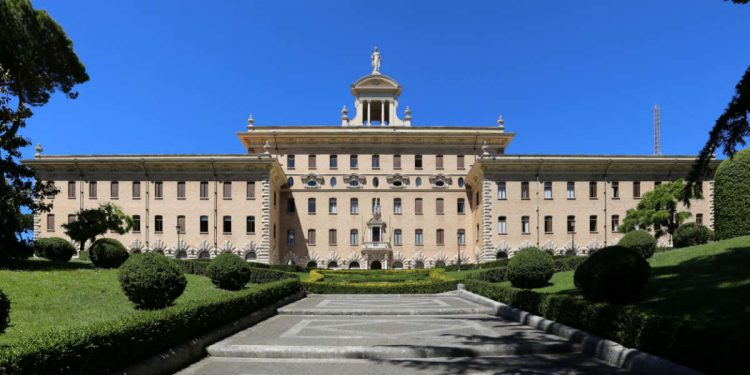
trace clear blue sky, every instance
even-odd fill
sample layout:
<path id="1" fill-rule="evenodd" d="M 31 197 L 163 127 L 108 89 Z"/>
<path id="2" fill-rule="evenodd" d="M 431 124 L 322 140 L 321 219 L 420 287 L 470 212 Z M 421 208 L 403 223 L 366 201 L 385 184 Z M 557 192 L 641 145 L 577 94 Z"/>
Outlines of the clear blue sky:
<path id="1" fill-rule="evenodd" d="M 24 133 L 51 154 L 162 153 L 243 153 L 235 132 L 244 130 L 248 114 L 254 114 L 256 125 L 338 125 L 341 105 L 354 106 L 348 86 L 370 70 L 369 55 L 376 44 L 383 55 L 382 71 L 403 85 L 399 115 L 407 104 L 412 108 L 414 125 L 494 125 L 499 114 L 506 119 L 506 130 L 517 133 L 507 153 L 648 154 L 652 152 L 652 107 L 657 101 L 662 107 L 662 147 L 664 154 L 695 154 L 705 142 L 708 131 L 733 94 L 735 86 L 750 62 L 750 5 L 741 6 L 720 0 L 584 1 L 278 1 L 47 1 L 34 1 L 35 7 L 46 9 L 67 31 L 92 80 L 79 87 L 80 98 L 70 101 L 59 95 L 43 108 L 37 108 Z"/>

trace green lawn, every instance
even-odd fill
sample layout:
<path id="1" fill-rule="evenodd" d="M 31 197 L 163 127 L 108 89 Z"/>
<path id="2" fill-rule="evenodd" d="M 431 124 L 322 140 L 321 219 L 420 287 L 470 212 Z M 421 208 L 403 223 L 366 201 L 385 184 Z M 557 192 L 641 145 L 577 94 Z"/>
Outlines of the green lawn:
<path id="1" fill-rule="evenodd" d="M 30 260 L 24 268 L 19 270 L 0 270 L 0 287 L 11 301 L 11 326 L 0 337 L 0 345 L 12 344 L 29 333 L 52 328 L 60 328 L 85 325 L 92 322 L 109 320 L 130 314 L 148 314 L 149 312 L 136 310 L 121 291 L 115 270 L 96 270 L 89 263 L 79 262 L 72 262 L 60 265 L 44 260 Z M 191 300 L 221 298 L 232 293 L 215 288 L 207 277 L 193 275 L 186 275 L 188 282 L 185 292 L 175 303 L 179 304 Z"/>

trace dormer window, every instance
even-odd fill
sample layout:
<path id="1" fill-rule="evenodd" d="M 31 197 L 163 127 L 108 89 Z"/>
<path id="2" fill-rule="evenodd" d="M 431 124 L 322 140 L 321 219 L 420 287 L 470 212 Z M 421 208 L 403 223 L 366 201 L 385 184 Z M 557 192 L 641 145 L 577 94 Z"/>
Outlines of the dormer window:
<path id="1" fill-rule="evenodd" d="M 402 174 L 395 174 L 386 178 L 387 182 L 391 188 L 405 188 L 409 183 L 409 177 L 401 175 Z"/>

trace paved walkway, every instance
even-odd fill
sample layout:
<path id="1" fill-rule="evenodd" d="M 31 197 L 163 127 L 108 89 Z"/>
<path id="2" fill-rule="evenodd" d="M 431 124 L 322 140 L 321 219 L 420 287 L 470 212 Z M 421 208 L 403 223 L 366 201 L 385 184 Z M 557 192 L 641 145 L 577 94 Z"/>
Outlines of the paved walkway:
<path id="1" fill-rule="evenodd" d="M 280 309 L 278 315 L 207 348 L 209 356 L 179 373 L 185 375 L 210 374 L 395 374 L 520 374 L 619 373 L 624 372 L 581 354 L 576 347 L 559 338 L 520 324 L 489 315 L 489 309 L 449 293 L 440 295 L 313 295 Z"/>

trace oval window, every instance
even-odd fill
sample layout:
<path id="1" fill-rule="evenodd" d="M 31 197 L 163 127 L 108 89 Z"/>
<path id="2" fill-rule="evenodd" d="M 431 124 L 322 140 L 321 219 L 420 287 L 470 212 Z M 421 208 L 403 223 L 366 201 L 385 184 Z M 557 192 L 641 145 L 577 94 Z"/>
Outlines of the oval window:
<path id="1" fill-rule="evenodd" d="M 288 187 L 292 187 L 294 183 L 294 181 L 292 177 L 289 177 L 287 183 Z"/>
<path id="2" fill-rule="evenodd" d="M 359 181 L 355 179 L 349 181 L 349 186 L 352 187 L 359 187 L 360 185 Z"/>
<path id="3" fill-rule="evenodd" d="M 373 186 L 377 188 L 379 185 L 379 179 L 376 177 L 375 177 L 372 182 L 373 182 Z"/>
<path id="4" fill-rule="evenodd" d="M 435 180 L 435 186 L 438 187 L 443 187 L 445 186 L 445 182 L 441 180 L 437 180 L 436 182 Z"/>
<path id="5" fill-rule="evenodd" d="M 318 182 L 315 180 L 309 180 L 306 185 L 309 187 L 316 187 L 318 186 Z"/>
<path id="6" fill-rule="evenodd" d="M 458 181 L 458 186 L 462 188 L 464 187 L 465 183 L 463 178 L 459 178 Z"/>
<path id="7" fill-rule="evenodd" d="M 416 187 L 420 187 L 422 183 L 422 181 L 420 177 L 417 177 L 415 181 L 415 185 Z"/>
<path id="8" fill-rule="evenodd" d="M 394 182 L 392 183 L 394 187 L 399 187 L 403 186 L 403 182 L 400 180 L 394 180 L 396 181 L 392 181 Z"/>
<path id="9" fill-rule="evenodd" d="M 337 181 L 335 177 L 332 177 L 330 181 L 331 187 L 335 187 L 337 183 Z"/>

